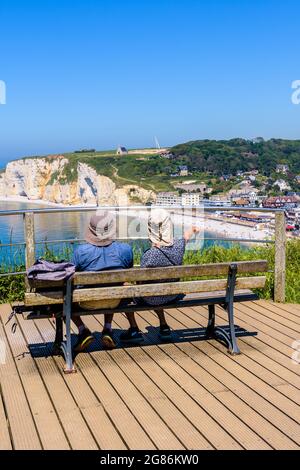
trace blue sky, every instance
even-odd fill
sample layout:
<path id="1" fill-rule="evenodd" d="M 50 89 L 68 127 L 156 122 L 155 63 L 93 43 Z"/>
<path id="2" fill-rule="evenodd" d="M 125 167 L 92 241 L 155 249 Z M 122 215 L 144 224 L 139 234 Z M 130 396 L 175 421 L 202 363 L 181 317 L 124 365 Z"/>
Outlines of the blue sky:
<path id="1" fill-rule="evenodd" d="M 22 0 L 0 0 L 0 79 L 6 82 L 7 100 L 5 105 L 0 105 L 0 166 L 10 159 L 26 155 L 38 155 L 93 147 L 99 149 L 114 148 L 120 144 L 130 147 L 152 146 L 156 135 L 161 144 L 167 146 L 194 139 L 243 137 L 250 138 L 257 136 L 272 137 L 300 138 L 300 107 L 291 103 L 291 83 L 300 78 L 299 51 L 300 2 L 295 0 L 101 0 Z"/>

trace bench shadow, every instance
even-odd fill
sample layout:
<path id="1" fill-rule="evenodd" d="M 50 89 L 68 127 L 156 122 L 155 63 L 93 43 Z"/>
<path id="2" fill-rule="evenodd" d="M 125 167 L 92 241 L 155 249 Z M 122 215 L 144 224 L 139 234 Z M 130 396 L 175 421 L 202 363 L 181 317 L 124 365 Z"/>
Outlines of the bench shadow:
<path id="1" fill-rule="evenodd" d="M 123 343 L 120 339 L 120 335 L 125 330 L 114 330 L 114 339 L 116 343 L 116 349 L 124 349 L 157 345 L 161 345 L 169 343 L 175 344 L 202 341 L 207 340 L 206 332 L 206 328 L 201 327 L 185 329 L 180 329 L 173 331 L 169 340 L 162 340 L 159 335 L 159 328 L 151 326 L 146 327 L 147 332 L 143 334 L 144 340 L 142 343 L 137 344 Z M 53 343 L 48 342 L 46 343 L 37 343 L 28 345 L 29 352 L 33 358 L 51 357 L 55 355 L 53 352 Z M 92 332 L 95 340 L 85 351 L 79 354 L 98 352 L 103 350 L 100 332 Z M 244 336 L 247 331 L 237 325 L 235 328 L 237 337 Z M 77 335 L 72 334 L 72 348 L 76 343 Z M 228 330 L 228 325 L 221 327 Z M 77 354 L 73 354 L 75 359 Z"/>

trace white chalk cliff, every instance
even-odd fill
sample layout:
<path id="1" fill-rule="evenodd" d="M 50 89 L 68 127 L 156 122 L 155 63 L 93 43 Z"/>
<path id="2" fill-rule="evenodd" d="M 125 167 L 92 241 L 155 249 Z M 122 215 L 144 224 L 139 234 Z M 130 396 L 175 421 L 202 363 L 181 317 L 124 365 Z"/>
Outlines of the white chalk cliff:
<path id="1" fill-rule="evenodd" d="M 61 156 L 56 157 L 38 158 L 29 158 L 15 161 L 8 163 L 4 172 L 0 174 L 0 198 L 22 197 L 28 201 L 41 200 L 51 203 L 75 205 L 129 205 L 133 203 L 139 202 L 144 204 L 155 199 L 155 193 L 144 189 L 136 185 L 126 185 L 120 188 L 109 178 L 98 173 L 88 164 L 79 162 L 76 169 L 72 166 L 68 167 L 70 164 L 68 158 Z"/>

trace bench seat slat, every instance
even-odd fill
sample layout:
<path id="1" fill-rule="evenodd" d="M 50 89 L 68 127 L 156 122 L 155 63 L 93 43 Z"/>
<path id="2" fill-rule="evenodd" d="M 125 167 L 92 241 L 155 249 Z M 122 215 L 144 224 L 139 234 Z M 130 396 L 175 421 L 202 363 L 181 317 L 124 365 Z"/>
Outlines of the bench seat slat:
<path id="1" fill-rule="evenodd" d="M 217 291 L 215 292 L 210 292 L 186 295 L 183 300 L 177 301 L 175 303 L 171 303 L 164 306 L 165 309 L 180 308 L 198 306 L 205 306 L 209 305 L 224 304 L 226 299 L 226 291 Z M 132 302 L 127 305 L 113 309 L 113 313 L 122 313 L 126 312 L 130 313 L 150 310 L 154 308 L 146 305 L 137 305 Z M 245 289 L 241 290 L 237 290 L 234 296 L 234 303 L 258 300 L 258 296 L 250 290 Z M 32 307 L 28 306 L 23 309 L 24 312 L 28 312 L 27 317 L 25 314 L 25 320 L 51 318 L 52 316 L 51 310 L 49 313 L 43 312 L 32 312 Z M 94 315 L 101 314 L 112 314 L 112 309 L 106 309 L 85 311 L 81 309 L 76 309 L 75 306 L 72 310 L 72 316 Z"/>
<path id="2" fill-rule="evenodd" d="M 136 285 L 109 287 L 100 287 L 74 290 L 73 295 L 73 302 L 92 301 L 96 300 L 119 299 L 139 297 L 186 294 L 217 291 L 226 289 L 227 283 L 227 279 L 217 279 L 213 280 L 207 280 L 166 283 Z M 55 291 L 53 292 L 47 292 L 25 293 L 25 305 L 35 306 L 40 305 L 63 304 L 63 296 L 62 291 Z M 254 277 L 237 278 L 236 289 L 247 289 L 262 288 L 265 286 L 266 276 L 256 276 Z"/>
<path id="3" fill-rule="evenodd" d="M 178 278 L 183 278 L 207 276 L 227 275 L 229 267 L 232 263 L 227 262 L 225 263 L 218 263 L 197 265 L 172 266 L 160 268 L 136 268 L 125 270 L 116 270 L 97 272 L 79 272 L 75 274 L 73 283 L 76 285 L 89 285 L 110 284 L 141 281 L 151 281 Z M 268 271 L 268 262 L 264 260 L 248 261 L 236 262 L 239 274 L 262 273 Z M 38 288 L 59 287 L 59 283 L 43 282 L 33 281 L 30 286 Z"/>

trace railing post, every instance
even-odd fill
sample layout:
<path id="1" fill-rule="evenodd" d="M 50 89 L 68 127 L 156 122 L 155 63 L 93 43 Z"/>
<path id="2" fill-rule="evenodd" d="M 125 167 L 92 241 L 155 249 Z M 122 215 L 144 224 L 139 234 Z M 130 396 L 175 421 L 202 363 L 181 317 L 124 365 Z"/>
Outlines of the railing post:
<path id="1" fill-rule="evenodd" d="M 24 215 L 24 237 L 26 245 L 25 252 L 25 257 L 26 269 L 27 269 L 32 266 L 35 262 L 35 244 L 34 221 L 34 213 L 32 212 L 26 212 Z"/>
<path id="2" fill-rule="evenodd" d="M 285 303 L 285 295 L 286 273 L 286 227 L 285 212 L 277 212 L 275 216 L 275 277 L 274 294 L 274 298 L 275 302 Z"/>

